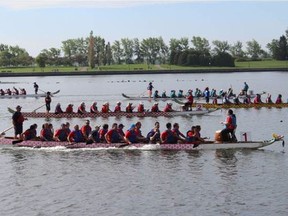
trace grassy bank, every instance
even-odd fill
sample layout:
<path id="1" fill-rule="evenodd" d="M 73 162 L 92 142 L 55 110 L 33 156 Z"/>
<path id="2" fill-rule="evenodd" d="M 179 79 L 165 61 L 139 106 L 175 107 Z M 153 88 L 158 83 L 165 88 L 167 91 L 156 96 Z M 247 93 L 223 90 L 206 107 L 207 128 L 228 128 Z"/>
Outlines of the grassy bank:
<path id="1" fill-rule="evenodd" d="M 277 68 L 281 69 L 288 70 L 288 61 L 264 60 L 266 61 L 255 61 L 239 62 L 235 62 L 235 67 L 189 67 L 170 65 L 158 65 L 136 64 L 130 64 L 102 66 L 92 69 L 88 67 L 51 67 L 51 66 L 43 68 L 37 67 L 10 67 L 0 68 L 0 73 L 31 73 L 36 72 L 34 73 L 39 73 L 44 72 L 42 73 L 53 72 L 57 73 L 59 72 L 63 73 L 68 72 L 84 72 L 111 71 L 146 71 L 177 70 L 183 70 L 183 71 L 187 70 L 191 71 L 195 70 L 225 70 L 225 69 L 237 71 L 243 69 L 249 70 L 250 69 L 273 69 Z"/>

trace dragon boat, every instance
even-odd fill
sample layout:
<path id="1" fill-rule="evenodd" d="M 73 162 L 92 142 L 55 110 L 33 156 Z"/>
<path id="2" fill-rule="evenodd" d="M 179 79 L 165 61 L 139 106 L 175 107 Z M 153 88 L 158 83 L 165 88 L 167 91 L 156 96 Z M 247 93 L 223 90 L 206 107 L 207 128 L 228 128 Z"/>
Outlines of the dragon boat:
<path id="1" fill-rule="evenodd" d="M 278 135 L 269 140 L 255 141 L 248 141 L 228 142 L 224 143 L 216 141 L 208 141 L 204 143 L 177 144 L 151 144 L 137 143 L 133 144 L 119 143 L 115 144 L 99 143 L 85 144 L 87 143 L 71 143 L 67 142 L 45 141 L 29 141 L 15 140 L 10 137 L 4 137 L 0 138 L 0 144 L 18 147 L 43 148 L 60 147 L 70 149 L 123 149 L 136 150 L 134 149 L 145 150 L 194 150 L 209 150 L 232 149 L 257 149 L 265 147 L 282 140 L 282 145 L 284 148 L 284 143 L 283 136 L 278 136 Z"/>
<path id="2" fill-rule="evenodd" d="M 216 104 L 204 103 L 194 103 L 192 106 L 194 107 L 210 109 L 220 109 L 239 108 L 278 108 L 286 108 L 288 107 L 288 103 L 282 103 L 278 104 L 274 103 L 257 103 L 259 104 L 251 103 L 248 104 L 244 103 L 238 103 L 240 104 L 230 103 L 226 104 L 220 103 Z M 177 99 L 174 99 L 174 101 L 178 104 L 183 105 L 186 103 Z"/>
<path id="3" fill-rule="evenodd" d="M 3 98 L 1 99 L 12 98 L 26 98 L 31 97 L 29 98 L 33 97 L 31 98 L 35 97 L 33 98 L 42 97 L 46 97 L 47 94 L 45 93 L 41 93 L 37 94 L 27 94 L 23 95 L 25 94 L 12 95 L 14 94 L 10 95 L 6 95 L 8 94 L 2 95 L 0 95 L 0 99 Z M 52 97 L 53 96 L 59 93 L 61 91 L 59 90 L 58 90 L 54 92 L 51 92 Z"/>
<path id="4" fill-rule="evenodd" d="M 130 113 L 124 112 L 111 112 L 105 113 L 99 112 L 95 113 L 87 112 L 82 114 L 80 113 L 61 113 L 55 114 L 57 113 L 36 112 L 20 112 L 22 113 L 24 117 L 35 118 L 88 118 L 105 117 L 103 118 L 112 117 L 155 117 L 162 116 L 167 117 L 180 116 L 184 116 L 203 115 L 208 114 L 217 110 L 218 109 L 200 109 L 202 110 L 183 111 L 163 112 L 164 111 L 156 112 L 151 112 L 149 111 L 141 113 L 139 112 L 134 112 Z M 9 113 L 13 113 L 15 112 L 12 108 L 8 108 Z"/>
<path id="5" fill-rule="evenodd" d="M 163 101 L 172 100 L 177 100 L 181 101 L 182 100 L 186 100 L 185 96 L 181 97 L 168 97 L 170 96 L 164 97 L 156 97 L 140 96 L 129 96 L 126 94 L 122 93 L 122 95 L 125 99 L 134 100 L 140 100 L 138 101 L 145 100 Z M 203 96 L 193 96 L 195 100 L 201 100 L 205 101 L 205 97 Z M 220 96 L 215 96 L 217 97 L 211 96 L 210 99 L 212 100 L 216 98 L 218 99 L 222 99 L 224 97 Z M 245 95 L 239 95 L 238 97 L 239 99 L 243 99 L 248 96 Z M 256 98 L 254 97 L 258 94 L 251 94 L 247 95 L 252 99 L 252 98 Z M 263 93 L 258 93 L 261 95 L 265 94 L 267 92 L 261 92 Z M 236 97 L 232 96 L 228 98 L 231 99 L 235 98 Z"/>

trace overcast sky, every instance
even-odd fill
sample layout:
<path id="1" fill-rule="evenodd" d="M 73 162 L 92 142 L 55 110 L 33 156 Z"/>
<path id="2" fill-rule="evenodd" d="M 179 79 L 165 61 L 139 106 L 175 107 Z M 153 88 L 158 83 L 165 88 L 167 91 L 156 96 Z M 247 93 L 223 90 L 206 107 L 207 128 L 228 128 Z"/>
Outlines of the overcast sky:
<path id="1" fill-rule="evenodd" d="M 264 49 L 267 44 L 283 35 L 288 28 L 288 17 L 287 13 L 288 1 L 224 1 L 168 0 L 138 0 L 134 1 L 112 0 L 10 0 L 0 0 L 0 44 L 17 45 L 27 50 L 29 54 L 35 57 L 44 49 L 48 49 L 52 47 L 61 48 L 62 41 L 69 39 L 74 39 L 82 37 L 88 37 L 91 30 L 94 32 L 94 36 L 100 36 L 111 43 L 122 38 L 139 39 L 162 36 L 168 46 L 170 38 L 175 38 L 199 36 L 208 39 L 211 45 L 213 40 L 227 41 L 232 44 L 239 40 L 245 45 L 247 41 L 254 39 L 260 43 Z"/>

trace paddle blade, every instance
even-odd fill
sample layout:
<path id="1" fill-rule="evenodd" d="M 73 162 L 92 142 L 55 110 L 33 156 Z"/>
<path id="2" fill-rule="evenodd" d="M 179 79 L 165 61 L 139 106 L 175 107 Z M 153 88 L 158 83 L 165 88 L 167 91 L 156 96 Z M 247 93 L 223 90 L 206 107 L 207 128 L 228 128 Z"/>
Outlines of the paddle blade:
<path id="1" fill-rule="evenodd" d="M 285 141 L 283 139 L 282 144 L 283 149 L 285 145 Z"/>

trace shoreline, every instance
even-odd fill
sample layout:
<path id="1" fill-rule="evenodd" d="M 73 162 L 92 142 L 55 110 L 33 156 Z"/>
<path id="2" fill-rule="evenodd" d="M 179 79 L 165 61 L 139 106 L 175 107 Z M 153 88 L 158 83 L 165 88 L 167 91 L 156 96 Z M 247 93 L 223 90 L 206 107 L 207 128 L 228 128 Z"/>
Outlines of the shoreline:
<path id="1" fill-rule="evenodd" d="M 93 75 L 122 75 L 153 74 L 182 74 L 205 73 L 224 73 L 247 72 L 288 72 L 288 68 L 254 68 L 228 69 L 222 68 L 224 69 L 206 69 L 184 70 L 147 70 L 119 71 L 82 71 L 60 72 L 7 72 L 0 72 L 0 77 L 17 77 L 40 76 L 79 76 L 84 75 L 82 76 Z"/>

